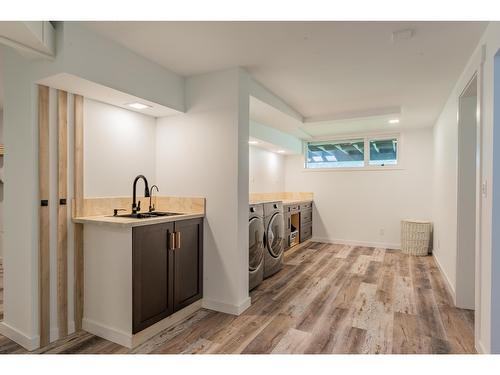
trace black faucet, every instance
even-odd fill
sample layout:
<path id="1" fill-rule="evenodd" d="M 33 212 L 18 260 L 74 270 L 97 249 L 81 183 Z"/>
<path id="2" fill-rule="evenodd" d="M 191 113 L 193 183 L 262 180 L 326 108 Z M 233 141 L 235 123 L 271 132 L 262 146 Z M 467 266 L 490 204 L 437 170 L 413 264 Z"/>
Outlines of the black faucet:
<path id="1" fill-rule="evenodd" d="M 145 184 L 145 191 L 144 195 L 146 198 L 150 197 L 148 182 L 144 175 L 139 175 L 134 179 L 133 186 L 133 195 L 132 210 L 132 214 L 137 214 L 140 210 L 140 200 L 138 204 L 136 204 L 136 186 L 139 179 L 143 179 L 143 180 Z"/>
<path id="2" fill-rule="evenodd" d="M 153 212 L 155 209 L 154 203 L 153 205 L 152 203 L 153 191 L 155 188 L 158 193 L 159 191 L 159 189 L 157 185 L 152 185 L 150 190 L 150 194 L 149 199 L 150 197 L 149 206 L 149 212 Z"/>

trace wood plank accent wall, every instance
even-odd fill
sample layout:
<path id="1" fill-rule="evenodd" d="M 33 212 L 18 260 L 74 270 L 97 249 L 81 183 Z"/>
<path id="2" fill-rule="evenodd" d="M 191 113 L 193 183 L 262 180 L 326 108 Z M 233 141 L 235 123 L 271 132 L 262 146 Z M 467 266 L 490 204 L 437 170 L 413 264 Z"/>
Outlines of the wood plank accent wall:
<path id="1" fill-rule="evenodd" d="M 39 85 L 38 88 L 38 125 L 39 151 L 38 155 L 39 169 L 39 197 L 40 201 L 39 212 L 39 315 L 40 337 L 40 346 L 48 345 L 50 337 L 50 258 L 49 235 L 49 208 L 48 204 L 49 196 L 49 87 Z"/>
<path id="2" fill-rule="evenodd" d="M 74 95 L 74 205 L 74 213 L 78 216 L 82 215 L 84 194 L 83 189 L 83 146 L 83 97 L 79 95 Z M 75 324 L 75 329 L 80 330 L 82 326 L 83 308 L 84 277 L 83 230 L 83 224 L 75 224 L 74 231 L 74 302 Z"/>
<path id="3" fill-rule="evenodd" d="M 68 335 L 68 236 L 68 232 L 67 189 L 67 129 L 68 113 L 67 109 L 68 97 L 67 92 L 58 90 L 58 114 L 57 118 L 58 128 L 58 201 L 57 232 L 57 305 L 58 317 L 59 337 L 62 338 Z"/>

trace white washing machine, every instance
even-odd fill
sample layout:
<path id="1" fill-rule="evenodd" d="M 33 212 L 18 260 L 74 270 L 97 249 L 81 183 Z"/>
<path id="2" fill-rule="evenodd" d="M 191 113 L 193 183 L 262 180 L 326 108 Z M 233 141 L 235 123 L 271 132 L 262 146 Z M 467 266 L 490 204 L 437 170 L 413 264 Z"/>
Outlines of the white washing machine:
<path id="1" fill-rule="evenodd" d="M 264 275 L 265 236 L 263 204 L 249 205 L 249 290 L 251 290 L 258 286 L 263 281 Z"/>
<path id="2" fill-rule="evenodd" d="M 284 227 L 284 220 L 282 202 L 264 203 L 264 223 L 266 231 L 266 249 L 264 257 L 264 278 L 267 278 L 282 269 L 283 265 L 283 258 L 285 238 Z"/>

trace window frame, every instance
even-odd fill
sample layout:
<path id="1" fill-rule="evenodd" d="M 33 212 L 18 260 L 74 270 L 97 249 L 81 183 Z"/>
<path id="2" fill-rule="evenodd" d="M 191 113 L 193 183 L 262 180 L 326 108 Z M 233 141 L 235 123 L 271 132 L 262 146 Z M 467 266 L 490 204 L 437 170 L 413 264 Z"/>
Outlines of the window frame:
<path id="1" fill-rule="evenodd" d="M 342 171 L 370 171 L 393 170 L 404 170 L 402 162 L 402 138 L 401 133 L 367 133 L 365 134 L 355 134 L 343 136 L 316 138 L 303 142 L 304 165 L 303 166 L 304 171 L 317 172 Z M 364 165 L 357 167 L 345 167 L 323 168 L 307 168 L 307 158 L 308 144 L 316 142 L 348 142 L 358 140 L 363 139 L 364 143 Z M 377 140 L 384 140 L 387 139 L 397 139 L 397 155 L 396 164 L 380 165 L 370 164 L 370 141 Z"/>

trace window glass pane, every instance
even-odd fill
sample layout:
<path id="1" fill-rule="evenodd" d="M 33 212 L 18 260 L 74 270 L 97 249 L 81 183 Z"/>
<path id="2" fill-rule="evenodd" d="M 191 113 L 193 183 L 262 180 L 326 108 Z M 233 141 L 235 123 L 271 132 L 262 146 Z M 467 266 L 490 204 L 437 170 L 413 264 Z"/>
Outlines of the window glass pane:
<path id="1" fill-rule="evenodd" d="M 306 168 L 334 168 L 357 167 L 364 167 L 364 139 L 358 139 L 356 140 L 324 142 L 312 142 L 307 144 L 306 157 Z"/>
<path id="2" fill-rule="evenodd" d="M 392 139 L 370 140 L 370 156 L 369 165 L 397 165 L 397 154 L 398 150 L 397 145 L 397 138 L 390 138 Z"/>

